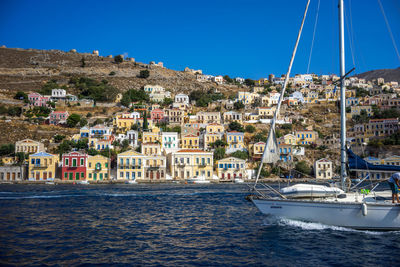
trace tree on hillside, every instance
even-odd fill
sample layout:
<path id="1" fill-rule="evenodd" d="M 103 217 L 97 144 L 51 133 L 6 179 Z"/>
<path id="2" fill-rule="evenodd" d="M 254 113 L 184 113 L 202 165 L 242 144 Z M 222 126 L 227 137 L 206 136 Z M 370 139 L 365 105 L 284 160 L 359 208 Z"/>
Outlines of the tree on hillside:
<path id="1" fill-rule="evenodd" d="M 254 86 L 255 85 L 255 81 L 251 79 L 247 78 L 249 79 L 245 79 L 245 83 L 244 81 L 245 85 L 246 85 L 250 87 L 250 86 Z"/>
<path id="2" fill-rule="evenodd" d="M 124 60 L 122 55 L 118 55 L 114 56 L 114 60 L 116 64 L 117 63 L 118 64 L 123 62 L 123 60 Z"/>
<path id="3" fill-rule="evenodd" d="M 139 78 L 143 78 L 145 79 L 149 77 L 150 75 L 150 74 L 149 70 L 141 70 L 139 76 Z"/>
<path id="4" fill-rule="evenodd" d="M 86 65 L 85 59 L 83 56 L 81 59 L 81 66 L 83 69 Z"/>
<path id="5" fill-rule="evenodd" d="M 235 131 L 242 132 L 244 131 L 243 126 L 238 122 L 234 121 L 230 123 L 229 124 L 228 126 L 230 131 Z"/>
<path id="6" fill-rule="evenodd" d="M 28 96 L 25 92 L 19 91 L 18 91 L 14 97 L 14 99 L 23 100 L 28 100 Z"/>
<path id="7" fill-rule="evenodd" d="M 81 119 L 80 115 L 74 113 L 72 114 L 68 117 L 66 123 L 67 121 L 67 126 L 72 128 L 73 127 L 74 127 L 79 123 Z"/>
<path id="8" fill-rule="evenodd" d="M 221 148 L 217 148 L 215 149 L 213 154 L 214 160 L 219 160 L 224 158 L 225 156 L 225 148 L 219 147 Z"/>
<path id="9" fill-rule="evenodd" d="M 234 157 L 241 159 L 246 160 L 248 159 L 249 155 L 247 151 L 243 151 L 237 150 L 239 151 L 236 151 L 230 154 L 229 156 Z"/>
<path id="10" fill-rule="evenodd" d="M 253 125 L 248 125 L 245 127 L 245 131 L 249 133 L 253 133 L 257 130 L 256 129 Z"/>
<path id="11" fill-rule="evenodd" d="M 148 128 L 147 112 L 148 111 L 145 111 L 143 117 L 143 130 L 147 130 Z"/>
<path id="12" fill-rule="evenodd" d="M 311 169 L 307 164 L 305 161 L 301 161 L 297 162 L 295 166 L 295 170 L 296 170 L 301 173 L 304 174 L 308 175 L 311 174 Z"/>
<path id="13" fill-rule="evenodd" d="M 231 78 L 227 75 L 226 75 L 223 77 L 226 82 L 229 83 L 233 83 L 233 79 Z"/>
<path id="14" fill-rule="evenodd" d="M 234 109 L 239 110 L 245 108 L 245 106 L 242 101 L 238 101 L 234 103 Z"/>

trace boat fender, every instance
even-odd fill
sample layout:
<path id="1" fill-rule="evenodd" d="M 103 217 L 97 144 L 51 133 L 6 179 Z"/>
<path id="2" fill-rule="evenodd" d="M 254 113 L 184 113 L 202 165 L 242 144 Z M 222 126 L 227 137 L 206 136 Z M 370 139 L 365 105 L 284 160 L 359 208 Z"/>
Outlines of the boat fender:
<path id="1" fill-rule="evenodd" d="M 347 197 L 346 194 L 340 194 L 336 196 L 338 197 L 336 198 L 343 199 Z"/>
<path id="2" fill-rule="evenodd" d="M 365 204 L 364 202 L 361 207 L 363 216 L 367 216 L 368 211 L 367 206 L 366 202 Z"/>

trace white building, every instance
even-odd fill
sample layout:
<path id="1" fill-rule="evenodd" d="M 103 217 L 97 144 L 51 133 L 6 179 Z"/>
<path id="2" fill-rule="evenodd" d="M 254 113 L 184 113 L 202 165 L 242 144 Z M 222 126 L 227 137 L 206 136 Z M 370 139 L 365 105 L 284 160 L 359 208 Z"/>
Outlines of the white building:
<path id="1" fill-rule="evenodd" d="M 212 81 L 216 83 L 221 84 L 223 83 L 223 77 L 220 75 L 218 76 L 213 77 Z"/>
<path id="2" fill-rule="evenodd" d="M 188 105 L 189 103 L 189 96 L 185 94 L 177 94 L 175 97 L 174 102 L 177 103 L 182 103 Z"/>
<path id="3" fill-rule="evenodd" d="M 318 160 L 314 163 L 315 177 L 317 179 L 332 179 L 333 175 L 332 165 L 332 161 L 329 160 L 325 158 Z"/>
<path id="4" fill-rule="evenodd" d="M 239 77 L 237 77 L 236 76 L 235 81 L 241 84 L 243 84 L 245 80 L 246 79 Z"/>
<path id="5" fill-rule="evenodd" d="M 149 94 L 150 98 L 151 101 L 158 102 L 162 102 L 165 98 L 169 98 L 171 97 L 171 93 L 170 92 L 165 90 L 162 86 L 156 85 L 148 85 L 144 86 L 144 91 Z"/>
<path id="6" fill-rule="evenodd" d="M 176 132 L 162 132 L 161 135 L 161 145 L 162 143 L 161 149 L 167 152 L 167 153 L 171 151 L 171 150 L 175 150 L 179 148 L 179 140 L 178 133 Z"/>
<path id="7" fill-rule="evenodd" d="M 62 89 L 52 89 L 51 93 L 51 97 L 55 99 L 62 99 L 66 98 L 67 95 L 66 90 Z"/>

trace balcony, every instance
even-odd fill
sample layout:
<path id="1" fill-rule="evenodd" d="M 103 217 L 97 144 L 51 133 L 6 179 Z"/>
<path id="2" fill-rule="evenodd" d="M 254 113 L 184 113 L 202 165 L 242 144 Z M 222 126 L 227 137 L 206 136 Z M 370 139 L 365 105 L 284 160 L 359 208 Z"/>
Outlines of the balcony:
<path id="1" fill-rule="evenodd" d="M 177 164 L 178 168 L 183 168 L 187 165 L 184 163 L 179 163 Z"/>
<path id="2" fill-rule="evenodd" d="M 207 167 L 207 164 L 206 163 L 202 163 L 198 165 L 199 168 L 203 168 Z"/>
<path id="3" fill-rule="evenodd" d="M 160 169 L 160 166 L 148 166 L 148 169 L 151 170 L 156 170 Z"/>
<path id="4" fill-rule="evenodd" d="M 35 164 L 34 163 L 33 168 L 47 168 L 48 166 L 49 165 L 41 164 Z"/>
<path id="5" fill-rule="evenodd" d="M 141 169 L 141 165 L 119 165 L 118 168 L 121 169 Z"/>
<path id="6" fill-rule="evenodd" d="M 101 165 L 96 165 L 95 168 L 96 171 L 101 171 L 102 168 Z"/>

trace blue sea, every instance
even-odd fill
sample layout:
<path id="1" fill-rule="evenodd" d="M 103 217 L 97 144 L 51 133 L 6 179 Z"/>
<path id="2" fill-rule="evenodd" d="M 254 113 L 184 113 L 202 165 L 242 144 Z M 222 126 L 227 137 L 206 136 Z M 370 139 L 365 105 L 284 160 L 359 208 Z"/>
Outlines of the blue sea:
<path id="1" fill-rule="evenodd" d="M 374 266 L 378 265 L 393 266 L 400 266 L 400 232 L 376 232 L 360 231 L 311 223 L 305 223 L 287 220 L 270 224 L 252 204 L 246 200 L 247 186 L 231 184 L 205 185 L 161 185 L 0 185 L 0 266 L 42 265 L 73 266 L 87 265 L 146 266 Z"/>

